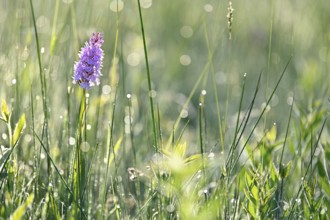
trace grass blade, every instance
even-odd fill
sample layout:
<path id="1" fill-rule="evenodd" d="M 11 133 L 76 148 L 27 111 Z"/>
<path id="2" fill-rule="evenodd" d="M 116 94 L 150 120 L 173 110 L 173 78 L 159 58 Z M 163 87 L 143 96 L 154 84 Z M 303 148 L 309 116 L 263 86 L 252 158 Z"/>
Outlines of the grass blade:
<path id="1" fill-rule="evenodd" d="M 271 94 L 266 103 L 266 104 L 258 118 L 247 139 L 234 163 L 232 167 L 231 168 L 232 171 L 241 156 L 246 147 L 248 142 L 252 136 L 260 120 L 265 112 L 267 108 L 267 107 L 272 99 L 272 98 L 280 83 L 281 82 L 284 75 L 287 69 L 287 68 L 291 61 L 292 57 L 293 56 L 291 56 L 286 65 L 282 73 L 273 90 Z"/>
<path id="2" fill-rule="evenodd" d="M 136 0 L 138 1 L 138 6 L 140 22 L 142 35 L 144 51 L 146 65 L 147 71 L 147 75 L 149 96 L 151 113 L 152 119 L 153 135 L 154 143 L 154 147 L 157 153 L 159 152 L 157 140 L 157 133 L 155 116 L 153 99 L 152 94 L 151 79 L 149 66 L 149 62 L 146 43 L 145 37 L 145 33 L 144 28 L 142 15 L 141 8 L 140 0 Z"/>

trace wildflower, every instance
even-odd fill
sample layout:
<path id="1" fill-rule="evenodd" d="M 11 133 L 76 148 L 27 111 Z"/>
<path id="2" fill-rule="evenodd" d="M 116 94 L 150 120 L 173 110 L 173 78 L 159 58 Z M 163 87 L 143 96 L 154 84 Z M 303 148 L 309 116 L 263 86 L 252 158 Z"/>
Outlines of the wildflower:
<path id="1" fill-rule="evenodd" d="M 100 80 L 102 64 L 103 56 L 103 51 L 101 47 L 104 41 L 101 33 L 93 33 L 89 41 L 85 43 L 85 46 L 81 50 L 79 54 L 79 61 L 75 63 L 74 68 L 74 72 L 73 83 L 78 84 L 84 89 L 89 89 L 93 86 L 100 84 Z"/>

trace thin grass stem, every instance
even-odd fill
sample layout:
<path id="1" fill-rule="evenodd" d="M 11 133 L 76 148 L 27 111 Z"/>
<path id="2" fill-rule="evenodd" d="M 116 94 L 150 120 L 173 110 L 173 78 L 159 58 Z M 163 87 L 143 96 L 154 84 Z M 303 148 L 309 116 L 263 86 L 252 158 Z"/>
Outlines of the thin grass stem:
<path id="1" fill-rule="evenodd" d="M 284 69 L 272 92 L 266 103 L 266 104 L 258 118 L 249 135 L 246 141 L 241 150 L 232 167 L 231 168 L 232 171 L 241 156 L 247 145 L 247 144 L 252 136 L 258 124 L 261 119 L 267 108 L 267 107 L 272 99 L 272 98 L 280 83 L 281 82 L 284 75 L 287 69 L 290 62 L 291 62 L 292 56 L 291 56 Z"/>
<path id="2" fill-rule="evenodd" d="M 109 128 L 109 140 L 107 148 L 108 150 L 107 155 L 107 163 L 105 175 L 104 185 L 103 194 L 102 209 L 103 213 L 105 210 L 104 208 L 105 206 L 107 195 L 108 174 L 109 172 L 110 166 L 110 162 L 111 148 L 114 159 L 115 166 L 117 167 L 116 156 L 115 150 L 113 144 L 113 137 L 114 123 L 116 110 L 117 92 L 117 87 L 116 87 L 114 96 L 114 100 L 112 104 L 113 107 L 112 112 L 112 117 L 111 122 Z M 106 215 L 103 215 L 103 219 L 105 216 Z"/>
<path id="3" fill-rule="evenodd" d="M 37 49 L 38 63 L 39 71 L 39 75 L 41 86 L 42 99 L 43 107 L 44 118 L 43 129 L 43 133 L 46 138 L 46 148 L 49 149 L 49 145 L 48 124 L 48 110 L 46 96 L 46 81 L 45 76 L 43 72 L 42 67 L 41 55 L 39 37 L 36 22 L 33 4 L 31 0 L 30 1 L 30 5 L 33 22 L 34 29 L 36 42 Z M 50 162 L 48 158 L 47 159 L 47 172 L 48 182 L 50 182 L 51 171 L 50 168 Z"/>
<path id="4" fill-rule="evenodd" d="M 303 175 L 302 180 L 299 188 L 297 193 L 295 197 L 295 199 L 293 199 L 293 203 L 289 214 L 288 219 L 292 219 L 291 216 L 292 218 L 293 211 L 297 202 L 297 199 L 300 195 L 301 191 L 303 187 L 303 184 L 310 169 L 312 165 L 312 160 L 315 155 L 316 150 L 318 147 L 319 142 L 325 126 L 327 119 L 327 117 L 324 121 L 320 130 L 318 138 L 315 144 L 314 145 L 314 149 L 312 151 L 311 160 L 310 160 L 305 172 L 304 177 Z"/>
<path id="5" fill-rule="evenodd" d="M 35 136 L 36 136 L 39 142 L 47 155 L 47 156 L 55 169 L 55 170 L 59 176 L 66 189 L 73 198 L 74 196 L 74 192 L 72 192 L 69 186 L 63 177 L 60 173 L 60 172 L 50 155 L 48 151 L 42 141 L 36 133 L 37 132 L 33 131 Z M 74 202 L 78 207 L 79 208 L 83 218 L 86 219 L 87 219 L 87 217 L 84 212 L 81 206 L 79 201 L 74 199 Z"/>
<path id="6" fill-rule="evenodd" d="M 155 116 L 153 98 L 152 94 L 151 79 L 150 72 L 148 55 L 147 50 L 146 42 L 145 37 L 145 33 L 144 28 L 142 15 L 141 8 L 140 0 L 136 0 L 138 1 L 138 7 L 140 22 L 142 35 L 144 51 L 146 66 L 147 71 L 147 75 L 149 95 L 150 105 L 152 120 L 153 133 L 154 147 L 157 153 L 159 152 L 157 140 L 157 133 Z"/>
<path id="7" fill-rule="evenodd" d="M 272 43 L 273 26 L 274 8 L 274 0 L 271 0 L 271 8 L 270 19 L 269 30 L 268 47 L 267 65 L 266 78 L 266 90 L 265 95 L 267 100 L 268 95 L 269 81 L 270 67 L 271 63 L 271 59 Z M 264 128 L 265 130 L 267 119 L 267 112 L 265 112 L 264 119 Z"/>
<path id="8" fill-rule="evenodd" d="M 239 126 L 240 116 L 241 115 L 243 99 L 245 90 L 246 74 L 244 76 L 242 88 L 240 99 L 240 100 L 237 117 L 235 129 L 234 136 L 231 146 L 228 153 L 228 156 L 226 160 L 226 164 L 228 165 L 227 163 L 231 164 L 232 163 L 234 150 L 236 149 L 236 144 L 237 136 L 239 132 L 240 128 Z M 241 124 L 241 126 L 243 122 L 245 120 L 243 119 Z M 229 160 L 231 161 L 228 161 Z"/>
<path id="9" fill-rule="evenodd" d="M 218 91 L 218 86 L 217 88 L 215 73 L 213 59 L 211 48 L 209 41 L 208 33 L 206 28 L 205 17 L 204 17 L 203 21 L 203 25 L 204 33 L 208 51 L 208 57 L 210 64 L 212 79 L 212 84 L 215 98 L 217 114 L 218 126 L 219 131 L 219 135 L 221 147 L 222 152 L 224 152 L 224 141 L 222 125 L 221 118 L 221 114 L 219 102 Z"/>

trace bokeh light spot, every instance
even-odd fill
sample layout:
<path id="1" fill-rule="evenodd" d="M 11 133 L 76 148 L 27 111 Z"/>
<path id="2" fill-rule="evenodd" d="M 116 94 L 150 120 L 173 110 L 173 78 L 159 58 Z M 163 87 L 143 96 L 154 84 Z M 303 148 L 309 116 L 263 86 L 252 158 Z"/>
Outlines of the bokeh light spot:
<path id="1" fill-rule="evenodd" d="M 207 12 L 212 12 L 213 10 L 213 6 L 211 4 L 208 4 L 204 5 L 204 10 Z"/>
<path id="2" fill-rule="evenodd" d="M 49 26 L 49 22 L 48 18 L 44 16 L 41 16 L 37 19 L 36 24 L 38 28 L 41 28 L 45 26 Z"/>
<path id="3" fill-rule="evenodd" d="M 75 142 L 75 138 L 71 137 L 69 139 L 69 145 L 74 145 L 76 141 Z"/>
<path id="4" fill-rule="evenodd" d="M 102 88 L 102 93 L 106 95 L 110 94 L 111 91 L 111 87 L 108 85 L 104 85 Z"/>
<path id="5" fill-rule="evenodd" d="M 140 61 L 140 55 L 136 52 L 134 52 L 130 54 L 127 56 L 127 61 L 130 66 L 135 66 L 139 65 Z"/>
<path id="6" fill-rule="evenodd" d="M 86 152 L 88 152 L 90 148 L 90 146 L 88 142 L 82 142 L 80 146 L 81 151 Z"/>
<path id="7" fill-rule="evenodd" d="M 191 59 L 189 55 L 182 55 L 180 58 L 180 63 L 185 66 L 189 65 L 191 63 Z"/>
<path id="8" fill-rule="evenodd" d="M 117 7 L 117 0 L 113 0 L 110 4 L 110 10 L 114 12 L 117 12 L 117 10 L 120 11 L 122 11 L 124 7 L 124 2 L 120 0 L 118 0 L 118 10 Z"/>
<path id="9" fill-rule="evenodd" d="M 183 109 L 180 114 L 180 117 L 183 118 L 187 118 L 188 116 L 188 111 L 184 109 Z"/>
<path id="10" fill-rule="evenodd" d="M 141 0 L 140 3 L 141 3 L 141 7 L 144 8 L 150 8 L 152 5 L 152 0 Z"/>
<path id="11" fill-rule="evenodd" d="M 2 139 L 5 140 L 7 139 L 7 134 L 5 133 L 2 134 Z"/>
<path id="12" fill-rule="evenodd" d="M 193 33 L 193 30 L 191 26 L 185 26 L 181 27 L 180 31 L 180 35 L 185 38 L 189 38 L 192 37 Z"/>

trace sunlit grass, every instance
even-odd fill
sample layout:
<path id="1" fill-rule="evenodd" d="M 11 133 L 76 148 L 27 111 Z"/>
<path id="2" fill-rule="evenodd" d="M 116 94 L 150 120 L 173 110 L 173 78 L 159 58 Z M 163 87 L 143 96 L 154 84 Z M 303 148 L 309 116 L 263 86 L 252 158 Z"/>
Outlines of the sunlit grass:
<path id="1" fill-rule="evenodd" d="M 34 0 L 16 2 L 5 0 L 0 5 L 0 71 L 4 74 L 0 84 L 1 97 L 0 206 L 0 219 L 29 219 L 327 219 L 330 208 L 330 188 L 329 169 L 330 151 L 328 114 L 329 110 L 329 32 L 326 28 L 329 6 L 326 0 L 313 5 L 307 1 L 296 2 L 274 1 L 269 4 L 257 1 L 236 1 L 231 3 L 218 1 L 158 1 L 145 0 L 127 1 L 116 0 L 109 2 L 84 0 L 80 1 L 60 0 L 45 2 Z M 72 83 L 74 61 L 78 60 L 78 52 L 93 32 L 102 32 L 104 37 L 104 61 L 100 86 L 85 90 Z"/>

